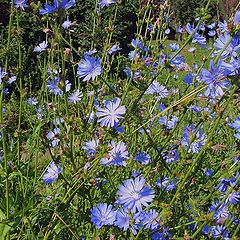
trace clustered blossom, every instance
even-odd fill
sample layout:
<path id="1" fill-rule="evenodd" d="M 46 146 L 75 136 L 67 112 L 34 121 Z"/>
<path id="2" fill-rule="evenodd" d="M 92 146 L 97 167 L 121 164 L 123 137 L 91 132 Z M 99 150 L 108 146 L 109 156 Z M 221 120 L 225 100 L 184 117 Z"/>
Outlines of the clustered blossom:
<path id="1" fill-rule="evenodd" d="M 75 0 L 62 0 L 60 4 L 59 1 L 60 0 L 54 0 L 54 1 L 53 5 L 45 4 L 44 8 L 41 7 L 39 13 L 43 15 L 48 14 L 50 14 L 58 11 L 60 8 L 64 9 L 68 9 L 72 7 L 75 3 Z"/>
<path id="2" fill-rule="evenodd" d="M 143 176 L 139 176 L 134 179 L 129 179 L 124 181 L 123 185 L 120 185 L 117 193 L 119 197 L 118 198 L 116 203 L 122 207 L 118 210 L 114 209 L 112 205 L 108 205 L 105 203 L 92 208 L 91 213 L 91 219 L 93 224 L 98 228 L 100 228 L 105 225 L 114 225 L 118 227 L 124 231 L 131 230 L 135 236 L 141 228 L 153 230 L 154 231 L 159 229 L 161 220 L 157 211 L 153 209 L 147 211 L 142 209 L 145 207 L 148 207 L 153 200 L 155 196 L 155 191 L 150 189 L 150 185 L 145 185 L 146 181 Z"/>
<path id="3" fill-rule="evenodd" d="M 195 197 L 186 203 L 181 199 L 181 206 L 187 215 L 186 224 L 175 226 L 164 226 L 165 222 L 170 219 L 172 214 L 179 211 L 171 202 L 171 198 L 179 193 L 177 187 L 183 175 L 175 173 L 175 166 L 188 157 L 193 158 L 205 147 L 210 151 L 216 150 L 211 145 L 215 138 L 208 140 L 201 124 L 195 124 L 198 118 L 214 119 L 218 113 L 213 109 L 226 100 L 224 96 L 235 82 L 240 72 L 240 62 L 239 58 L 240 44 L 239 32 L 233 37 L 233 33 L 239 31 L 240 11 L 237 11 L 232 20 L 234 30 L 230 32 L 227 21 L 216 23 L 212 21 L 198 24 L 198 28 L 188 23 L 185 28 L 187 33 L 192 36 L 191 41 L 212 52 L 209 68 L 195 63 L 187 68 L 186 59 L 177 53 L 183 44 L 171 43 L 166 47 L 162 44 L 158 47 L 160 51 L 156 57 L 150 55 L 153 48 L 140 38 L 132 39 L 131 44 L 132 49 L 126 55 L 126 64 L 117 69 L 126 75 L 118 79 L 124 84 L 115 88 L 120 94 L 107 96 L 109 84 L 102 86 L 100 81 L 105 77 L 107 61 L 115 61 L 117 53 L 121 50 L 120 45 L 109 42 L 102 52 L 92 48 L 85 52 L 77 67 L 78 78 L 75 83 L 63 64 L 61 70 L 56 64 L 47 72 L 46 91 L 51 93 L 49 98 L 58 100 L 59 108 L 64 97 L 67 108 L 76 110 L 76 126 L 63 115 L 65 109 L 53 109 L 41 105 L 40 98 L 31 93 L 27 100 L 27 108 L 36 110 L 38 119 L 49 125 L 48 119 L 54 115 L 53 127 L 43 132 L 52 157 L 63 152 L 69 154 L 68 149 L 81 145 L 71 157 L 77 159 L 78 175 L 70 174 L 64 179 L 62 165 L 56 160 L 52 161 L 43 173 L 43 182 L 50 185 L 59 178 L 67 181 L 72 178 L 78 181 L 79 176 L 88 174 L 83 186 L 88 193 L 94 189 L 98 190 L 92 196 L 94 202 L 90 211 L 92 224 L 98 229 L 104 227 L 103 234 L 108 232 L 107 227 L 113 226 L 123 231 L 130 231 L 134 236 L 144 229 L 153 240 L 172 239 L 171 231 L 183 227 L 184 238 L 188 239 L 188 231 L 195 232 L 203 220 L 195 221 L 199 216 L 193 211 L 188 215 Z M 220 180 L 214 187 L 215 191 L 211 196 L 211 201 L 204 207 L 209 214 L 207 224 L 201 229 L 206 238 L 230 239 L 230 229 L 239 225 L 239 219 L 234 219 L 233 211 L 237 209 L 240 201 L 240 171 L 236 171 L 235 175 L 219 177 L 214 164 L 214 160 L 208 161 L 203 160 L 197 172 L 203 179 L 201 184 Z M 184 124 L 180 112 L 181 106 L 177 103 L 171 109 L 171 101 L 175 102 L 177 97 L 182 95 L 183 90 L 179 85 L 171 89 L 168 81 L 173 80 L 181 86 L 179 71 L 184 71 L 183 86 L 186 87 L 184 94 L 189 90 L 204 85 L 205 90 L 197 95 L 194 103 L 186 107 L 186 122 L 190 117 L 192 125 Z M 53 19 L 58 15 L 67 16 L 60 24 L 63 34 L 70 33 L 69 28 L 76 22 L 71 22 L 68 17 L 68 10 L 75 4 L 75 0 L 53 0 L 51 5 L 46 3 L 38 12 L 42 15 L 55 13 Z M 4 96 L 12 91 L 10 87 L 18 84 L 19 73 L 9 67 L 5 70 L 0 67 L 0 83 Z M 120 97 L 125 83 L 127 87 L 130 82 L 128 95 L 135 91 L 139 91 L 139 112 L 132 118 L 126 113 L 135 102 L 130 96 L 128 101 Z M 235 118 L 230 115 L 225 122 L 233 129 L 236 142 L 232 141 L 230 146 L 234 148 L 234 143 L 240 143 L 240 117 Z M 32 52 L 46 54 L 52 51 L 48 40 L 36 44 Z M 28 0 L 14 0 L 15 13 L 23 11 L 28 7 Z M 100 10 L 114 4 L 118 4 L 116 0 L 102 0 L 96 2 L 98 15 Z M 170 24 L 171 20 L 164 11 L 163 16 L 164 23 L 163 36 L 171 34 Z M 72 146 L 70 142 L 64 142 L 70 130 L 80 135 L 79 139 Z M 155 121 L 151 117 L 155 110 L 161 112 L 169 109 L 175 112 L 168 111 Z M 138 114 L 142 116 L 146 114 L 151 119 L 146 121 L 131 122 Z M 115 188 L 115 195 L 106 200 L 105 190 L 113 190 L 108 187 Z M 169 73 L 169 79 L 160 79 L 159 68 Z M 151 23 L 147 30 L 154 34 L 161 30 Z M 187 50 L 193 58 L 198 49 L 195 45 Z M 214 48 L 207 46 L 206 33 L 214 42 Z M 233 166 L 238 165 L 239 156 L 235 156 L 234 164 L 229 168 L 229 175 L 233 172 Z M 91 103 L 91 111 L 85 111 L 85 99 Z M 175 30 L 182 37 L 184 26 L 180 26 Z M 174 131 L 179 126 L 184 128 L 181 136 L 181 131 Z M 195 179 L 191 176 L 192 181 L 188 188 L 194 186 Z M 3 158 L 3 150 L 0 150 L 0 163 Z M 122 181 L 120 185 L 115 184 L 118 177 Z M 160 1 L 161 9 L 165 8 L 164 1 Z M 153 148 L 155 139 L 161 139 Z M 144 82 L 149 71 L 151 77 Z M 13 169 L 13 163 L 9 162 L 8 167 Z M 53 197 L 47 196 L 47 200 L 48 204 Z M 209 192 L 200 185 L 202 192 Z M 206 105 L 199 101 L 207 99 Z M 79 126 L 86 125 L 82 132 Z M 147 183 L 154 180 L 153 186 Z M 131 133 L 132 126 L 137 129 Z M 109 68 L 114 75 L 115 69 Z M 107 176 L 119 172 L 119 175 Z M 87 178 L 93 173 L 93 179 Z M 155 126 L 157 134 L 153 135 Z M 4 115 L 7 110 L 2 108 Z M 88 203 L 84 209 L 89 209 Z M 95 164 L 99 167 L 96 172 Z M 0 133 L 0 140 L 4 136 Z M 65 76 L 70 78 L 65 81 Z M 70 88 L 75 84 L 75 89 Z M 69 189 L 74 185 L 69 184 Z M 199 211 L 204 209 L 200 206 Z"/>

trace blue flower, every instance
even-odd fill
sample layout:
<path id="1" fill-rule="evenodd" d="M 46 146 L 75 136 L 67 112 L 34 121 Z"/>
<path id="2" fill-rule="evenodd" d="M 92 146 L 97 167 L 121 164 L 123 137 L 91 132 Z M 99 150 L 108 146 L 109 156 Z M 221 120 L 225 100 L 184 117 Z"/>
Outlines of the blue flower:
<path id="1" fill-rule="evenodd" d="M 238 74 L 240 69 L 240 60 L 232 57 L 233 58 L 231 58 L 229 63 L 223 62 L 221 63 L 221 67 L 224 71 L 224 75 L 226 75 L 233 76 Z"/>
<path id="2" fill-rule="evenodd" d="M 191 85 L 193 81 L 194 75 L 192 74 L 187 74 L 186 76 L 185 74 L 184 81 L 185 83 L 189 85 Z"/>
<path id="3" fill-rule="evenodd" d="M 124 231 L 127 231 L 129 228 L 135 236 L 137 234 L 138 226 L 139 221 L 140 223 L 139 214 L 134 214 L 132 217 L 132 214 L 131 214 L 124 209 L 121 208 L 121 209 L 117 211 L 116 217 L 116 221 L 115 221 L 114 225 L 118 227 Z"/>
<path id="4" fill-rule="evenodd" d="M 100 228 L 105 225 L 113 225 L 113 224 L 115 220 L 116 214 L 116 210 L 113 209 L 112 205 L 108 205 L 105 203 L 101 204 L 99 204 L 91 210 L 91 220 L 94 225 L 98 228 Z"/>
<path id="5" fill-rule="evenodd" d="M 78 74 L 80 78 L 84 78 L 83 81 L 88 81 L 92 79 L 93 80 L 102 73 L 102 69 L 100 63 L 100 58 L 96 59 L 93 55 L 92 57 L 88 55 L 85 54 L 85 59 L 82 59 L 80 63 L 79 65 L 78 63 L 78 67 L 77 74 Z"/>
<path id="6" fill-rule="evenodd" d="M 219 22 L 219 24 L 218 25 L 221 32 L 221 33 L 228 32 L 228 24 L 226 20 L 222 21 L 224 22 Z"/>
<path id="7" fill-rule="evenodd" d="M 172 51 L 176 51 L 179 50 L 180 46 L 179 48 L 179 44 L 173 43 L 171 43 L 168 45 L 169 47 Z"/>
<path id="8" fill-rule="evenodd" d="M 161 118 L 160 118 L 158 122 L 160 124 L 166 126 L 166 127 L 168 130 L 173 129 L 176 124 L 178 121 L 178 117 L 174 116 L 171 117 L 171 119 L 166 116 L 165 116 Z"/>
<path id="9" fill-rule="evenodd" d="M 209 210 L 210 212 L 214 212 L 214 216 L 213 214 L 214 219 L 219 220 L 223 219 L 226 220 L 228 218 L 229 214 L 227 207 L 227 205 L 225 203 L 221 205 L 220 206 L 220 201 L 218 200 L 216 201 L 210 206 Z"/>
<path id="10" fill-rule="evenodd" d="M 151 239 L 154 240 L 167 240 L 172 239 L 171 236 L 172 238 L 172 234 L 170 233 L 168 228 L 164 226 L 162 227 L 156 232 L 156 230 L 154 231 L 152 236 Z"/>
<path id="11" fill-rule="evenodd" d="M 140 213 L 142 210 L 142 206 L 146 207 L 152 202 L 155 195 L 154 194 L 154 190 L 150 190 L 150 185 L 144 186 L 146 182 L 146 181 L 143 176 L 140 176 L 134 179 L 129 179 L 124 181 L 123 185 L 120 185 L 119 189 L 117 193 L 119 195 L 118 200 L 119 203 L 123 205 L 124 208 L 128 209 L 133 213 L 135 213 L 137 209 Z"/>
<path id="12" fill-rule="evenodd" d="M 128 154 L 127 147 L 124 142 L 118 142 L 116 145 L 115 141 L 111 141 L 111 142 L 109 145 L 110 150 L 108 153 L 107 157 L 101 159 L 101 160 L 102 165 L 111 166 L 126 166 L 126 164 L 125 160 L 129 159 L 128 158 Z"/>
<path id="13" fill-rule="evenodd" d="M 52 83 L 49 79 L 48 81 L 48 85 L 47 83 L 46 88 L 50 89 L 50 92 L 55 93 L 53 94 L 58 95 L 62 96 L 63 95 L 63 91 L 59 89 L 57 85 L 58 85 L 59 81 L 60 80 L 56 77 L 55 76 L 53 81 Z"/>
<path id="14" fill-rule="evenodd" d="M 202 129 L 201 129 L 197 132 L 193 125 L 188 126 L 190 127 L 184 127 L 183 137 L 181 141 L 182 146 L 184 146 L 188 148 L 188 152 L 198 153 L 200 150 L 204 145 L 207 140 L 204 133 Z M 195 136 L 195 138 L 193 141 L 193 137 Z"/>
<path id="15" fill-rule="evenodd" d="M 54 128 L 54 130 L 49 132 L 46 137 L 47 137 L 47 139 L 52 141 L 51 144 L 52 147 L 55 147 L 59 144 L 60 140 L 59 141 L 58 136 L 60 133 L 60 129 L 58 128 Z"/>
<path id="16" fill-rule="evenodd" d="M 236 133 L 234 135 L 235 138 L 240 139 L 240 117 L 239 117 L 235 119 L 232 123 L 228 124 L 228 126 L 235 129 L 236 131 Z"/>
<path id="17" fill-rule="evenodd" d="M 229 127 L 233 128 L 237 131 L 240 131 L 240 117 L 239 117 L 235 119 L 232 123 L 228 124 Z"/>
<path id="18" fill-rule="evenodd" d="M 62 171 L 62 167 L 61 169 L 60 165 L 56 164 L 53 162 L 51 162 L 49 166 L 43 176 L 43 179 L 44 183 L 49 184 L 50 184 L 55 181 L 58 177 L 58 176 Z"/>
<path id="19" fill-rule="evenodd" d="M 101 8 L 106 7 L 107 7 L 111 4 L 117 3 L 116 2 L 116 0 L 103 0 L 97 3 L 99 4 Z"/>
<path id="20" fill-rule="evenodd" d="M 161 85 L 160 85 L 158 81 L 154 80 L 151 85 L 150 85 L 146 91 L 146 94 L 154 94 L 158 95 L 159 100 L 160 99 L 165 98 L 169 95 L 169 93 L 166 87 Z"/>
<path id="21" fill-rule="evenodd" d="M 148 211 L 142 211 L 139 216 L 140 222 L 138 225 L 140 226 L 138 227 L 144 227 L 145 229 L 156 230 L 159 228 L 159 225 L 161 221 L 159 217 L 159 213 L 154 209 L 152 209 Z"/>
<path id="22" fill-rule="evenodd" d="M 116 226 L 125 231 L 129 228 L 130 224 L 130 220 L 131 218 L 128 214 L 124 209 L 121 209 L 117 211 L 116 216 L 116 220 L 114 224 Z"/>
<path id="23" fill-rule="evenodd" d="M 205 225 L 202 230 L 203 234 L 204 234 L 208 235 L 210 231 L 209 226 L 207 225 Z"/>
<path id="24" fill-rule="evenodd" d="M 125 114 L 126 110 L 125 106 L 119 106 L 121 101 L 121 99 L 119 98 L 115 98 L 112 102 L 112 100 L 107 101 L 105 104 L 105 108 L 97 107 L 96 106 L 97 113 L 96 111 L 96 116 L 99 118 L 98 121 L 99 122 L 101 126 L 114 127 L 115 124 L 119 122 L 119 119 L 122 119 L 124 114 Z"/>
<path id="25" fill-rule="evenodd" d="M 0 86 L 2 82 L 2 80 L 7 74 L 7 72 L 2 69 L 0 65 Z"/>
<path id="26" fill-rule="evenodd" d="M 216 31 L 214 30 L 210 30 L 208 33 L 209 36 L 212 37 L 216 35 Z"/>
<path id="27" fill-rule="evenodd" d="M 13 76 L 8 79 L 8 83 L 11 84 L 16 81 L 16 76 Z M 1 76 L 1 73 L 0 73 L 0 76 Z M 1 72 L 1 70 L 0 71 Z M 0 78 L 2 78 L 0 77 Z"/>
<path id="28" fill-rule="evenodd" d="M 196 47 L 191 47 L 188 49 L 188 53 L 189 51 L 191 53 L 196 51 Z"/>
<path id="29" fill-rule="evenodd" d="M 108 52 L 109 56 L 110 55 L 117 52 L 118 51 L 122 49 L 118 46 L 120 45 L 115 44 L 115 46 L 114 44 Z"/>
<path id="30" fill-rule="evenodd" d="M 201 46 L 201 47 L 206 48 L 206 38 L 200 35 L 199 33 L 195 32 L 192 42 L 192 43 L 196 43 Z"/>
<path id="31" fill-rule="evenodd" d="M 140 54 L 137 52 L 135 51 L 137 50 L 133 50 L 129 52 L 128 57 L 130 60 L 135 60 L 139 58 L 140 58 Z"/>
<path id="32" fill-rule="evenodd" d="M 228 202 L 232 205 L 237 205 L 238 201 L 239 203 L 240 197 L 240 192 L 233 192 L 229 194 L 226 200 L 226 202 Z"/>
<path id="33" fill-rule="evenodd" d="M 213 175 L 213 171 L 211 169 L 207 169 L 205 172 L 205 174 L 207 177 L 211 177 Z"/>
<path id="34" fill-rule="evenodd" d="M 34 106 L 38 104 L 37 98 L 33 97 L 34 98 L 28 98 L 28 103 L 29 105 L 33 105 Z"/>
<path id="35" fill-rule="evenodd" d="M 228 234 L 229 236 L 229 232 L 225 226 L 221 225 L 219 225 L 211 227 L 211 231 L 213 239 L 214 238 L 218 238 L 222 236 L 224 240 L 225 239 L 227 240 L 229 239 Z"/>
<path id="36" fill-rule="evenodd" d="M 168 163 L 172 163 L 178 160 L 179 158 L 178 150 L 176 149 L 172 149 L 168 151 L 167 154 L 163 155 L 164 160 Z"/>
<path id="37" fill-rule="evenodd" d="M 67 80 L 65 82 L 65 91 L 68 92 L 70 91 L 71 87 L 71 83 Z"/>
<path id="38" fill-rule="evenodd" d="M 192 43 L 196 43 L 200 45 L 200 46 L 205 48 L 206 46 L 206 38 L 200 35 L 197 31 L 197 29 L 194 29 L 194 26 L 192 26 L 188 23 L 186 26 L 186 30 L 190 35 L 194 32 L 193 36 Z"/>
<path id="39" fill-rule="evenodd" d="M 136 48 L 143 49 L 144 46 L 142 42 L 137 38 L 136 39 L 132 39 L 131 44 L 136 50 Z"/>
<path id="40" fill-rule="evenodd" d="M 205 94 L 206 96 L 210 96 L 213 98 L 220 97 L 224 94 L 224 90 L 229 86 L 229 81 L 225 79 L 224 70 L 221 65 L 223 61 L 219 61 L 217 66 L 215 68 L 214 62 L 212 59 L 210 62 L 210 70 L 204 69 L 203 68 L 201 72 L 200 81 L 202 81 L 209 85 L 208 86 L 207 91 L 206 89 Z"/>
<path id="41" fill-rule="evenodd" d="M 82 96 L 82 92 L 81 92 L 77 89 L 73 94 L 68 97 L 69 102 L 72 103 L 76 103 L 80 101 L 83 95 Z"/>
<path id="42" fill-rule="evenodd" d="M 147 153 L 143 152 L 138 153 L 140 154 L 136 154 L 134 159 L 139 162 L 145 165 L 149 163 L 151 160 L 151 158 Z"/>
<path id="43" fill-rule="evenodd" d="M 91 140 L 90 140 L 86 142 L 84 142 L 84 146 L 81 148 L 83 149 L 87 152 L 85 153 L 89 155 L 94 155 L 96 152 L 97 146 L 98 148 L 99 140 L 93 140 L 95 139 Z"/>
<path id="44" fill-rule="evenodd" d="M 168 28 L 164 31 L 166 35 L 170 34 L 170 29 Z"/>
<path id="45" fill-rule="evenodd" d="M 211 29 L 215 28 L 216 27 L 216 23 L 214 22 L 210 24 L 207 26 L 207 27 Z"/>
<path id="46" fill-rule="evenodd" d="M 159 179 L 157 180 L 156 185 L 158 187 L 162 189 L 165 189 L 165 187 L 167 192 L 170 191 L 174 190 L 176 187 L 176 185 L 174 181 L 173 180 L 169 180 L 171 179 L 167 176 L 162 179 L 164 180 Z"/>
<path id="47" fill-rule="evenodd" d="M 40 8 L 40 9 L 39 13 L 43 15 L 46 14 L 50 14 L 58 11 L 59 7 L 59 2 L 58 0 L 54 0 L 54 2 L 53 6 L 48 4 L 45 4 L 44 8 Z M 68 9 L 72 7 L 75 3 L 75 0 L 62 0 L 61 4 L 60 5 L 61 8 Z"/>
<path id="48" fill-rule="evenodd" d="M 59 4 L 58 0 L 54 0 L 54 5 L 52 6 L 48 4 L 45 4 L 44 8 L 40 8 L 40 9 L 39 13 L 43 15 L 46 14 L 52 13 L 57 11 L 58 9 Z"/>
<path id="49" fill-rule="evenodd" d="M 236 12 L 234 18 L 234 25 L 236 25 L 240 24 L 240 10 L 239 10 L 237 11 Z"/>
<path id="50" fill-rule="evenodd" d="M 176 56 L 172 59 L 170 63 L 174 65 L 176 65 L 176 67 L 180 67 L 185 61 L 185 60 L 181 55 L 177 55 L 179 56 Z M 169 58 L 173 56 L 171 55 L 169 55 Z"/>
<path id="51" fill-rule="evenodd" d="M 46 51 L 46 49 L 48 46 L 47 42 L 45 41 L 43 41 L 43 42 L 39 44 L 39 45 L 35 47 L 33 51 L 35 52 L 39 52 Z"/>
<path id="52" fill-rule="evenodd" d="M 97 50 L 95 49 L 91 50 L 89 50 L 84 53 L 84 56 L 90 56 L 95 54 L 96 52 L 97 54 Z"/>
<path id="53" fill-rule="evenodd" d="M 67 9 L 71 8 L 75 3 L 75 0 L 68 0 L 70 1 L 66 0 L 62 0 L 61 5 L 62 8 Z"/>
<path id="54" fill-rule="evenodd" d="M 237 58 L 239 50 L 240 50 L 240 40 L 238 36 L 233 37 L 232 41 L 231 39 L 231 35 L 227 32 L 225 32 L 224 35 L 222 35 L 218 38 L 214 44 L 214 45 L 216 49 L 215 54 L 220 54 L 221 52 L 221 55 L 224 59 L 228 57 L 229 56 Z M 222 53 L 222 49 L 224 49 L 223 51 Z M 230 40 L 230 44 L 229 42 Z M 227 48 L 226 46 L 227 44 Z"/>
<path id="55" fill-rule="evenodd" d="M 27 0 L 14 0 L 14 7 L 17 8 L 21 8 L 23 10 L 27 7 L 29 6 L 26 4 Z"/>
<path id="56" fill-rule="evenodd" d="M 67 20 L 66 20 L 62 23 L 62 27 L 65 29 L 67 29 L 73 24 L 71 23 L 73 22 L 69 21 L 68 17 Z"/>
<path id="57" fill-rule="evenodd" d="M 182 33 L 183 31 L 183 30 L 182 26 L 179 26 L 176 31 L 179 33 Z"/>

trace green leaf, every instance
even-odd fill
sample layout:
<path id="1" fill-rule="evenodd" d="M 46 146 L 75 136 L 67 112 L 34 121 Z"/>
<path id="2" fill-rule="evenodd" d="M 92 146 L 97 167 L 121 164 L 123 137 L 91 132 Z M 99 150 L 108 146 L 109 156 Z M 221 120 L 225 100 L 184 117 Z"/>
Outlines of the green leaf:
<path id="1" fill-rule="evenodd" d="M 6 235 L 7 235 L 11 228 L 11 225 L 13 225 L 13 223 L 9 224 L 4 223 L 0 223 L 0 240 L 5 240 Z"/>

